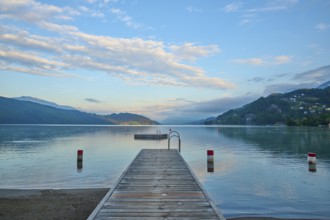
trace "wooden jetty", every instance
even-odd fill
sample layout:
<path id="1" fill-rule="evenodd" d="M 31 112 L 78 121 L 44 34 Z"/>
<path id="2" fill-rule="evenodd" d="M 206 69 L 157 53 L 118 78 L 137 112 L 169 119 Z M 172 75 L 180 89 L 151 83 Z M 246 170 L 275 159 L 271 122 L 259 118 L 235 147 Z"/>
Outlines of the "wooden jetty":
<path id="1" fill-rule="evenodd" d="M 161 140 L 166 139 L 168 138 L 168 134 L 134 134 L 134 139 L 141 140 Z"/>
<path id="2" fill-rule="evenodd" d="M 142 149 L 113 187 L 106 195 L 100 203 L 90 215 L 88 220 L 113 219 L 221 219 L 225 219 L 221 213 L 209 197 L 187 164 L 177 150 L 157 149 Z"/>

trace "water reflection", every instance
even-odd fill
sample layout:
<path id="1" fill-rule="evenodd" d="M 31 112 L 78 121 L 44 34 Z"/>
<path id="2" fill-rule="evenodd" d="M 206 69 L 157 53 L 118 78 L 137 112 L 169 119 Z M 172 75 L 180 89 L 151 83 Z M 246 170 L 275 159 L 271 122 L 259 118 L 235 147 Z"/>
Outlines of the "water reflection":
<path id="1" fill-rule="evenodd" d="M 324 140 L 330 140 L 330 130 L 327 128 L 284 127 L 222 127 L 217 129 L 220 136 L 225 136 L 231 139 L 240 140 L 244 141 L 248 144 L 255 146 L 261 151 L 269 151 L 276 155 L 284 153 L 287 155 L 299 155 L 299 157 L 304 157 L 309 151 L 313 152 L 317 152 L 317 154 L 322 155 L 322 159 L 330 159 L 330 149 L 328 143 Z"/>
<path id="2" fill-rule="evenodd" d="M 78 172 L 82 172 L 83 164 L 83 150 L 78 150 L 77 153 L 77 170 Z"/>
<path id="3" fill-rule="evenodd" d="M 214 161 L 207 161 L 207 172 L 209 173 L 213 173 L 214 171 Z"/>
<path id="4" fill-rule="evenodd" d="M 292 218 L 307 217 L 323 219 L 330 214 L 330 190 L 328 186 L 330 178 L 330 150 L 329 145 L 330 129 L 310 128 L 260 127 L 196 127 L 178 126 L 174 128 L 179 132 L 182 140 L 182 149 L 181 153 L 217 205 L 224 213 L 226 217 L 237 217 L 246 215 L 265 215 L 275 217 Z M 160 126 L 4 126 L 0 125 L 0 188 L 62 188 L 109 187 L 117 180 L 128 165 L 142 148 L 157 148 L 167 149 L 167 141 L 134 141 L 134 133 L 155 133 L 158 129 L 165 133 L 172 127 Z M 307 167 L 306 152 L 316 152 L 318 156 L 316 173 L 316 165 Z M 208 149 L 213 149 L 216 157 L 211 164 L 206 158 Z M 77 162 L 77 148 L 84 151 L 83 163 Z M 175 150 L 179 143 L 176 137 L 171 144 Z"/>
<path id="5" fill-rule="evenodd" d="M 316 163 L 309 163 L 308 166 L 308 170 L 311 172 L 316 172 Z"/>
<path id="6" fill-rule="evenodd" d="M 212 173 L 214 172 L 214 151 L 212 150 L 207 150 L 207 172 Z"/>
<path id="7" fill-rule="evenodd" d="M 80 162 L 78 159 L 77 164 L 77 172 L 80 173 L 82 172 L 83 166 L 83 161 L 81 160 Z"/>

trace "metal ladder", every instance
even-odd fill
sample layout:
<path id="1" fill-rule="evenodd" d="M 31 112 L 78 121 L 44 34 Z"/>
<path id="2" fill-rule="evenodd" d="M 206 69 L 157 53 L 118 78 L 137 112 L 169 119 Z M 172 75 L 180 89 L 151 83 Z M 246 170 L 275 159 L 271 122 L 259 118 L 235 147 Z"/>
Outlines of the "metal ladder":
<path id="1" fill-rule="evenodd" d="M 172 137 L 177 137 L 178 139 L 178 144 L 179 154 L 181 151 L 181 143 L 180 134 L 176 131 L 172 130 L 174 131 L 170 130 L 170 134 L 169 132 L 168 137 L 169 135 L 168 140 L 168 150 L 170 150 L 170 141 Z M 175 134 L 172 134 L 173 133 Z"/>

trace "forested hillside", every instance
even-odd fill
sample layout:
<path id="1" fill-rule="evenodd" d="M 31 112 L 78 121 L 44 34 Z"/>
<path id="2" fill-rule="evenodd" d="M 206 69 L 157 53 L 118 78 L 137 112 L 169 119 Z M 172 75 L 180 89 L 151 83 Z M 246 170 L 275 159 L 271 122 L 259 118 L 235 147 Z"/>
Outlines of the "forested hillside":
<path id="1" fill-rule="evenodd" d="M 216 124 L 245 125 L 274 125 L 278 124 L 295 125 L 304 125 L 309 126 L 328 125 L 330 122 L 330 87 L 323 89 L 301 89 L 283 94 L 278 93 L 270 95 L 267 97 L 262 97 L 255 101 L 240 108 L 231 110 L 217 117 L 214 122 Z"/>
<path id="2" fill-rule="evenodd" d="M 123 124 L 127 125 L 132 124 L 136 125 L 140 124 L 147 125 L 159 124 L 143 116 L 129 113 L 125 113 L 106 115 L 99 115 L 88 113 L 83 112 L 76 110 L 67 110 L 50 106 L 44 105 L 29 101 L 22 101 L 11 98 L 0 97 L 0 124 L 106 124 L 110 125 L 115 124 Z"/>

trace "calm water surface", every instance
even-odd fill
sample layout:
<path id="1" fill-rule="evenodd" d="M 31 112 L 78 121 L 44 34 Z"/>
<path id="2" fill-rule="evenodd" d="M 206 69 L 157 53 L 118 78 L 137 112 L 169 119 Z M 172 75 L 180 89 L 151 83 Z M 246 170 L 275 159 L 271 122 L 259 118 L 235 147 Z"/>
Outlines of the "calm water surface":
<path id="1" fill-rule="evenodd" d="M 158 129 L 167 134 L 170 128 L 179 132 L 181 136 L 182 146 L 182 155 L 191 167 L 208 193 L 218 206 L 226 217 L 253 216 L 330 219 L 330 129 L 326 128 L 249 127 L 198 127 L 176 126 L 37 126 L 0 125 L 0 188 L 72 188 L 111 187 L 126 168 L 130 162 L 142 148 L 167 148 L 167 140 L 159 141 L 148 141 L 134 140 L 134 133 L 156 133 Z M 215 153 L 214 173 L 207 173 L 206 149 L 213 149 Z M 317 153 L 317 159 L 316 172 L 310 172 L 306 154 L 311 151 Z M 77 169 L 77 149 L 84 149 L 83 169 Z M 173 139 L 171 143 L 171 148 L 178 148 L 177 140 Z"/>

